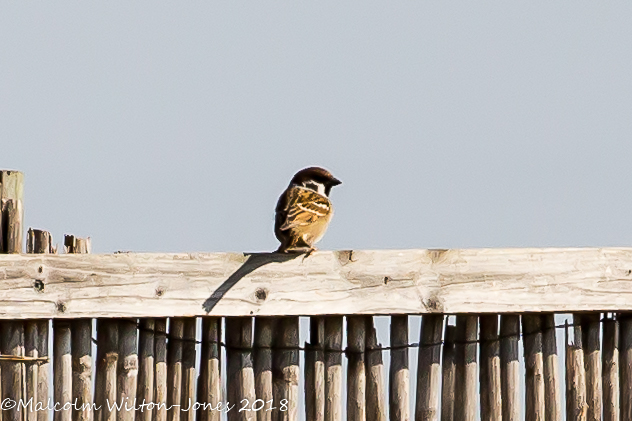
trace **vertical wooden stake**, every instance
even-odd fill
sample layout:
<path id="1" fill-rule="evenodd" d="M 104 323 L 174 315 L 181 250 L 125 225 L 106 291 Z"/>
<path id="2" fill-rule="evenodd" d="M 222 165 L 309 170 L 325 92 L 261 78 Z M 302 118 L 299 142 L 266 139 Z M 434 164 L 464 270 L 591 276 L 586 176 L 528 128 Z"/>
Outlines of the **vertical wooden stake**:
<path id="1" fill-rule="evenodd" d="M 116 409 L 110 410 L 117 401 L 117 368 L 119 356 L 118 346 L 119 342 L 119 328 L 117 320 L 105 319 L 97 319 L 97 359 L 96 388 L 95 393 L 97 408 L 95 415 L 96 421 L 115 421 L 117 417 Z"/>
<path id="2" fill-rule="evenodd" d="M 47 408 L 49 403 L 49 383 L 50 363 L 45 361 L 40 363 L 27 365 L 26 387 L 27 391 L 26 400 L 33 398 L 34 408 L 37 403 L 43 408 Z M 49 320 L 43 319 L 41 320 L 30 320 L 26 322 L 25 333 L 25 352 L 27 356 L 35 358 L 49 357 L 48 338 Z M 52 237 L 48 231 L 29 229 L 27 239 L 27 253 L 44 254 L 55 253 L 52 243 Z M 28 411 L 28 421 L 49 421 L 49 413 L 47 409 L 39 411 Z M 33 284 L 42 291 L 46 288 L 42 279 L 36 279 Z"/>
<path id="3" fill-rule="evenodd" d="M 582 331 L 581 326 L 576 325 L 574 331 L 574 344 L 569 344 L 567 339 L 566 352 L 566 410 L 567 420 L 580 421 L 586 421 L 587 411 L 585 374 L 583 353 L 582 346 Z M 568 337 L 568 325 L 566 329 Z"/>
<path id="4" fill-rule="evenodd" d="M 154 380 L 154 403 L 158 406 L 155 406 L 152 412 L 152 421 L 166 421 L 167 419 L 167 340 L 167 318 L 158 318 L 153 320 L 155 329 L 154 340 L 155 369 Z"/>
<path id="5" fill-rule="evenodd" d="M 228 421 L 254 421 L 257 414 L 253 411 L 237 411 L 247 402 L 250 406 L 255 401 L 254 376 L 252 356 L 252 317 L 226 317 L 225 322 L 227 353 L 227 377 L 228 397 L 227 401 L 232 405 L 237 405 L 234 409 L 228 412 Z M 272 404 L 278 408 L 279 404 L 277 397 Z"/>
<path id="6" fill-rule="evenodd" d="M 539 315 L 534 315 L 526 314 L 522 316 L 522 323 L 524 347 L 524 355 L 526 370 L 525 376 L 526 416 L 526 421 L 544 421 L 545 417 L 545 403 L 544 398 L 545 394 L 542 337 L 542 322 Z"/>
<path id="7" fill-rule="evenodd" d="M 23 207 L 22 203 L 23 193 L 23 173 L 15 171 L 0 171 L 0 253 L 22 253 L 22 247 Z M 3 364 L 1 375 L 1 396 L 2 400 L 9 398 L 17 402 L 24 397 L 26 386 L 22 381 L 23 375 L 26 371 L 26 366 L 22 363 Z M 24 323 L 20 321 L 3 321 L 2 326 L 2 336 L 0 352 L 4 355 L 24 356 Z M 4 421 L 22 421 L 22 413 L 17 407 L 4 409 L 0 415 Z"/>
<path id="8" fill-rule="evenodd" d="M 618 320 L 611 318 L 604 320 L 603 327 L 603 369 L 602 373 L 603 383 L 603 421 L 618 421 L 620 416 L 619 397 L 619 329 Z"/>
<path id="9" fill-rule="evenodd" d="M 139 359 L 139 365 L 137 395 L 137 405 L 141 405 L 154 403 L 154 367 L 155 363 L 154 354 L 154 337 L 155 323 L 154 319 L 147 318 L 139 319 L 139 343 L 138 347 Z M 146 406 L 137 410 L 136 417 L 136 421 L 152 421 L 152 416 L 154 408 Z"/>
<path id="10" fill-rule="evenodd" d="M 366 421 L 366 382 L 365 361 L 366 325 L 365 316 L 347 316 L 347 339 L 348 361 L 347 384 L 347 421 Z"/>
<path id="11" fill-rule="evenodd" d="M 324 355 L 323 351 L 325 334 L 324 328 L 325 320 L 323 317 L 310 317 L 310 342 L 305 353 L 305 408 L 307 421 L 324 421 L 325 407 L 325 378 Z"/>
<path id="12" fill-rule="evenodd" d="M 366 340 L 365 344 L 366 354 L 366 394 L 371 398 L 367 400 L 366 408 L 366 415 L 368 420 L 382 421 L 386 421 L 386 395 L 385 397 L 386 388 L 384 376 L 384 367 L 381 346 L 378 342 L 376 329 L 375 329 L 373 317 L 368 316 L 365 318 L 366 324 Z"/>
<path id="13" fill-rule="evenodd" d="M 180 421 L 180 412 L 182 384 L 182 358 L 184 330 L 184 318 L 175 317 L 169 320 L 169 336 L 167 358 L 168 362 L 167 373 L 168 378 L 167 399 L 167 417 L 168 421 Z"/>
<path id="14" fill-rule="evenodd" d="M 456 327 L 452 325 L 448 325 L 446 321 L 445 328 L 442 367 L 442 390 L 441 421 L 454 421 L 455 386 L 456 364 L 455 366 L 456 350 L 455 344 L 456 338 Z"/>
<path id="15" fill-rule="evenodd" d="M 196 371 L 195 367 L 196 361 L 196 335 L 197 321 L 195 317 L 186 317 L 184 321 L 183 352 L 183 363 L 182 361 L 183 373 L 182 383 L 181 414 L 180 416 L 182 421 L 195 421 L 195 416 L 196 410 L 192 407 L 195 403 L 195 393 Z"/>
<path id="16" fill-rule="evenodd" d="M 273 413 L 273 419 L 280 421 L 298 421 L 298 396 L 299 374 L 299 317 L 283 317 L 279 319 L 275 342 L 275 351 L 273 357 L 273 382 L 274 404 L 277 408 Z"/>
<path id="17" fill-rule="evenodd" d="M 599 313 L 592 313 L 588 314 L 583 314 L 576 320 L 582 324 L 582 341 L 586 379 L 586 398 L 588 406 L 587 417 L 587 421 L 601 421 L 602 413 L 602 372 L 601 361 L 600 338 L 600 328 L 601 326 Z"/>
<path id="18" fill-rule="evenodd" d="M 621 421 L 632 421 L 632 315 L 628 313 L 620 313 L 618 316 L 620 331 L 619 335 L 620 342 L 619 346 L 620 368 L 620 416 Z"/>
<path id="19" fill-rule="evenodd" d="M 343 316 L 330 316 L 325 318 L 325 412 L 325 421 L 342 421 L 342 350 Z"/>
<path id="20" fill-rule="evenodd" d="M 410 382 L 409 378 L 408 325 L 408 315 L 401 316 L 391 316 L 390 335 L 390 343 L 393 348 L 391 352 L 390 377 L 390 421 L 410 421 L 409 395 L 409 386 Z"/>
<path id="21" fill-rule="evenodd" d="M 477 384 L 477 349 L 478 317 L 474 315 L 457 315 L 456 320 L 457 337 L 456 350 L 456 372 L 455 395 L 461 397 L 461 405 L 455 405 L 454 419 L 457 421 L 474 421 L 476 416 Z"/>
<path id="22" fill-rule="evenodd" d="M 255 320 L 255 329 L 254 344 L 255 348 L 254 359 L 255 393 L 257 398 L 267 402 L 273 400 L 272 358 L 273 334 L 275 322 L 275 318 L 265 317 L 257 317 Z M 264 409 L 256 412 L 257 421 L 271 421 L 272 417 L 272 411 L 265 410 L 271 405 L 267 403 Z"/>
<path id="23" fill-rule="evenodd" d="M 72 388 L 73 402 L 77 403 L 73 407 L 72 414 L 73 421 L 92 421 L 94 417 L 92 402 L 92 370 L 93 366 L 92 357 L 92 319 L 76 319 L 71 321 L 72 342 L 71 346 L 72 350 Z M 91 253 L 91 245 L 90 238 L 78 238 L 72 235 L 66 235 L 64 241 L 65 249 L 66 253 L 79 254 Z"/>
<path id="24" fill-rule="evenodd" d="M 519 367 L 519 357 L 518 346 L 520 331 L 519 315 L 508 314 L 506 315 L 501 315 L 501 324 L 500 331 L 501 343 L 500 341 L 502 388 L 502 417 L 503 421 L 520 421 L 520 390 Z"/>
<path id="25" fill-rule="evenodd" d="M 499 316 L 495 314 L 493 315 L 484 315 L 480 316 L 480 334 L 481 338 L 480 355 L 480 387 L 481 421 L 502 421 L 501 380 L 500 347 L 498 334 L 499 324 Z"/>
<path id="26" fill-rule="evenodd" d="M 199 421 L 220 421 L 221 412 L 217 409 L 219 404 L 222 400 L 221 395 L 221 385 L 220 370 L 221 366 L 220 355 L 221 325 L 221 318 L 213 317 L 202 317 L 202 341 L 200 371 L 198 391 L 198 401 L 210 404 L 212 408 L 199 408 L 198 413 Z"/>
<path id="27" fill-rule="evenodd" d="M 415 419 L 425 421 L 438 421 L 439 417 L 439 401 L 441 368 L 440 364 L 441 360 L 441 341 L 443 330 L 444 315 L 440 314 L 428 314 L 422 316 L 418 362 L 417 388 L 416 413 Z"/>
<path id="28" fill-rule="evenodd" d="M 54 402 L 59 405 L 62 409 L 58 411 L 54 412 L 54 421 L 72 421 L 72 408 L 65 404 L 72 402 L 72 365 L 71 342 L 71 326 L 69 321 L 61 319 L 53 319 L 53 343 L 54 365 L 53 369 L 54 375 Z"/>
<path id="29" fill-rule="evenodd" d="M 124 405 L 117 415 L 117 421 L 135 421 L 135 414 L 134 401 L 136 396 L 138 369 L 138 358 L 136 345 L 137 339 L 137 319 L 122 319 L 119 323 L 119 350 L 118 367 L 117 401 Z"/>
<path id="30" fill-rule="evenodd" d="M 562 412 L 560 388 L 562 383 L 559 376 L 558 357 L 556 338 L 556 332 L 554 314 L 542 314 L 543 334 L 543 344 L 545 401 L 546 421 L 562 421 Z"/>

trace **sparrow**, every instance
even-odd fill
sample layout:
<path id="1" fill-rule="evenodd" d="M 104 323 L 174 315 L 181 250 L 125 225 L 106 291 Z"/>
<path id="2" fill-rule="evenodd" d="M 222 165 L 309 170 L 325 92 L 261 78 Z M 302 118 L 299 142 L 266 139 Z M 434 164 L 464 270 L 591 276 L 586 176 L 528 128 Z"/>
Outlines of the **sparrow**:
<path id="1" fill-rule="evenodd" d="M 329 199 L 331 188 L 342 183 L 328 171 L 319 167 L 310 167 L 301 170 L 294 175 L 285 191 L 281 195 L 277 203 L 275 218 L 275 236 L 281 243 L 277 251 L 283 253 L 305 253 L 310 254 L 317 249 L 313 246 L 323 237 L 333 215 L 333 206 Z"/>

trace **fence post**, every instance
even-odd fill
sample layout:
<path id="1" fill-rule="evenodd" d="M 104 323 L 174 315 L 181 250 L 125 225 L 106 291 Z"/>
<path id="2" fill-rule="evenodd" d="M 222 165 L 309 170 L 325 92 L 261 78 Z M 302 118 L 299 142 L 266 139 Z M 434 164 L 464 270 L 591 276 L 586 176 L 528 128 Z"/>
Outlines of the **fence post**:
<path id="1" fill-rule="evenodd" d="M 401 316 L 391 316 L 390 335 L 390 344 L 392 348 L 391 354 L 390 375 L 390 421 L 409 421 L 410 417 L 409 398 L 409 359 L 408 342 L 409 338 L 408 329 L 408 315 Z"/>
<path id="2" fill-rule="evenodd" d="M 298 421 L 298 393 L 299 371 L 299 318 L 291 316 L 279 318 L 274 346 L 275 350 L 273 356 L 273 381 L 274 405 L 277 409 L 273 413 L 273 419 L 280 421 Z M 250 405 L 255 401 L 250 400 Z"/>
<path id="3" fill-rule="evenodd" d="M 477 381 L 477 349 L 478 317 L 475 315 L 456 315 L 457 340 L 456 347 L 456 370 L 455 395 L 461 398 L 461 405 L 455 405 L 454 419 L 457 421 L 474 421 L 476 415 Z"/>
<path id="4" fill-rule="evenodd" d="M 325 380 L 324 357 L 323 351 L 325 334 L 324 329 L 325 319 L 322 317 L 310 317 L 310 341 L 305 352 L 305 412 L 307 421 L 324 421 L 325 411 Z"/>
<path id="5" fill-rule="evenodd" d="M 348 361 L 347 384 L 347 420 L 352 421 L 366 421 L 366 380 L 365 361 L 366 323 L 365 316 L 347 316 L 347 339 Z"/>
<path id="6" fill-rule="evenodd" d="M 503 421 L 520 421 L 520 408 L 519 404 L 520 400 L 519 363 L 519 355 L 518 346 L 520 331 L 519 315 L 511 314 L 501 315 L 501 320 L 500 335 L 501 339 L 500 348 L 501 357 L 502 395 L 502 417 Z"/>
<path id="7" fill-rule="evenodd" d="M 608 318 L 604 320 L 603 329 L 603 363 L 602 365 L 603 369 L 602 373 L 603 379 L 603 417 L 604 421 L 618 421 L 620 416 L 619 387 L 619 321 L 613 318 Z"/>
<path id="8" fill-rule="evenodd" d="M 221 335 L 221 318 L 213 317 L 202 317 L 202 338 L 200 372 L 198 390 L 199 402 L 209 403 L 216 410 L 210 409 L 200 409 L 198 412 L 198 417 L 200 421 L 220 421 L 221 413 L 218 409 L 218 404 L 222 401 L 221 396 L 221 381 L 220 372 L 221 362 L 220 357 L 221 351 L 220 347 Z"/>
<path id="9" fill-rule="evenodd" d="M 556 333 L 555 318 L 554 314 L 543 314 L 542 321 L 544 329 L 543 336 L 544 377 L 545 379 L 545 408 L 547 421 L 561 421 L 562 417 L 560 388 L 561 384 L 558 365 L 558 356 L 556 338 Z"/>
<path id="10" fill-rule="evenodd" d="M 272 417 L 272 411 L 266 410 L 271 406 L 276 406 L 273 397 L 272 357 L 273 335 L 275 324 L 275 318 L 267 317 L 255 317 L 254 354 L 255 396 L 264 401 L 264 408 L 256 412 L 257 421 L 271 421 Z"/>
<path id="11" fill-rule="evenodd" d="M 441 394 L 442 398 L 441 413 L 441 421 L 454 421 L 455 390 L 455 383 L 456 367 L 455 363 L 456 353 L 455 345 L 456 337 L 456 326 L 449 325 L 446 320 L 445 327 L 442 366 L 442 389 Z"/>
<path id="12" fill-rule="evenodd" d="M 254 377 L 251 346 L 252 348 L 252 317 L 226 317 L 225 323 L 227 354 L 227 372 L 228 402 L 232 405 L 237 405 L 228 414 L 228 421 L 253 421 L 257 418 L 253 411 L 246 411 L 238 412 L 241 407 L 240 402 L 245 399 L 251 405 L 255 400 Z M 274 406 L 279 404 L 275 398 Z"/>
<path id="13" fill-rule="evenodd" d="M 499 315 L 480 315 L 480 334 L 481 338 L 480 355 L 480 373 L 479 377 L 480 385 L 481 421 L 500 421 L 502 417 L 501 382 L 500 347 L 498 334 L 499 322 Z"/>
<path id="14" fill-rule="evenodd" d="M 167 318 L 158 318 L 154 320 L 154 327 L 155 331 L 154 338 L 155 369 L 154 382 L 154 403 L 157 405 L 152 412 L 152 421 L 167 421 L 167 329 Z"/>
<path id="15" fill-rule="evenodd" d="M 342 421 L 342 354 L 343 320 L 343 316 L 329 316 L 325 318 L 325 417 L 325 421 Z"/>
<path id="16" fill-rule="evenodd" d="M 522 319 L 523 339 L 525 367 L 525 385 L 526 421 L 544 421 L 545 417 L 545 405 L 544 398 L 545 392 L 544 377 L 542 338 L 542 327 L 540 315 L 523 314 Z"/>
<path id="17" fill-rule="evenodd" d="M 444 314 L 427 314 L 422 316 L 420 339 L 420 345 L 418 353 L 418 362 L 417 385 L 415 419 L 422 421 L 438 421 L 439 417 L 439 402 L 441 366 L 441 339 L 443 331 L 444 318 Z"/>

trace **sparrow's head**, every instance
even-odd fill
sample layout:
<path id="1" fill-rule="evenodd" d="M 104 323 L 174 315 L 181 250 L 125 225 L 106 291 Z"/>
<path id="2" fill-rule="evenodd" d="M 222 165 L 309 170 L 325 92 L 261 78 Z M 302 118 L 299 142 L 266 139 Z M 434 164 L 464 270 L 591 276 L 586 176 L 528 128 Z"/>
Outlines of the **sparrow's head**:
<path id="1" fill-rule="evenodd" d="M 291 181 L 291 184 L 306 187 L 326 196 L 329 196 L 331 188 L 341 184 L 341 181 L 336 178 L 328 171 L 320 167 L 310 167 L 301 170 L 295 174 Z"/>

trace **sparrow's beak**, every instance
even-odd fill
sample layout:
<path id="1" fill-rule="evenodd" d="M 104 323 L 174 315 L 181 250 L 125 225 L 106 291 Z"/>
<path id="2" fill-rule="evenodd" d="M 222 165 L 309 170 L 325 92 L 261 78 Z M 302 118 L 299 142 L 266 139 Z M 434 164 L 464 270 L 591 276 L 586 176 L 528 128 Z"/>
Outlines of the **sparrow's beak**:
<path id="1" fill-rule="evenodd" d="M 331 186 L 336 186 L 342 184 L 342 182 L 341 181 L 337 179 L 332 177 L 332 179 L 330 181 Z"/>

